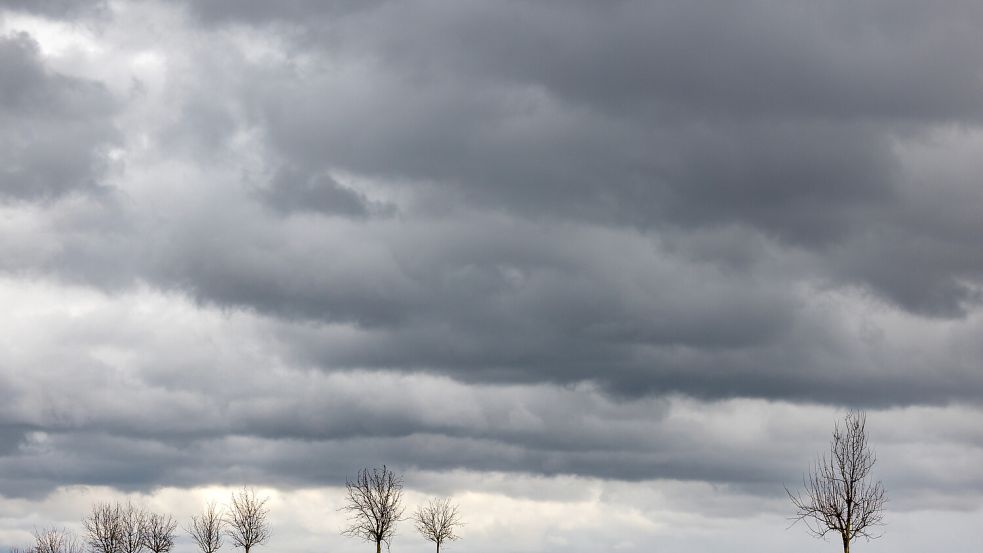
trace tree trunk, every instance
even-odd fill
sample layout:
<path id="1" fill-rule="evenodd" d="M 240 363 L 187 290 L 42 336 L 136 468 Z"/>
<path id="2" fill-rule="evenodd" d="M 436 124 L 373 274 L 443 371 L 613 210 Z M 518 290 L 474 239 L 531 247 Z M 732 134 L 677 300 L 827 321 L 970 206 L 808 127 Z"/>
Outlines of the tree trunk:
<path id="1" fill-rule="evenodd" d="M 377 541 L 377 553 L 381 553 L 381 541 Z"/>
<path id="2" fill-rule="evenodd" d="M 850 553 L 850 543 L 849 539 L 845 536 L 843 536 L 843 547 L 844 553 Z"/>

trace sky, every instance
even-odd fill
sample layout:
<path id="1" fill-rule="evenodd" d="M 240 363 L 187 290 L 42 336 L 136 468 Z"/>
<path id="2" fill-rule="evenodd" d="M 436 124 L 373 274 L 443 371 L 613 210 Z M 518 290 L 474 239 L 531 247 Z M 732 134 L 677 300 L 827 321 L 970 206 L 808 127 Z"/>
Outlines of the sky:
<path id="1" fill-rule="evenodd" d="M 822 551 L 839 549 L 793 525 L 785 486 L 795 487 L 828 444 L 834 423 L 852 409 L 863 409 L 888 502 L 882 538 L 855 546 L 858 552 L 976 551 L 983 510 L 983 369 L 983 4 L 975 1 L 589 0 L 132 0 L 0 0 L 0 547 L 28 545 L 33 530 L 50 526 L 75 530 L 93 502 L 127 499 L 185 521 L 204 505 L 246 485 L 269 497 L 274 538 L 259 553 L 358 552 L 373 547 L 344 536 L 343 484 L 361 468 L 385 464 L 405 477 L 407 514 L 431 496 L 452 496 L 467 523 L 449 553 Z M 420 553 L 431 547 L 404 521 L 392 549 Z M 196 550 L 182 534 L 176 553 Z"/>

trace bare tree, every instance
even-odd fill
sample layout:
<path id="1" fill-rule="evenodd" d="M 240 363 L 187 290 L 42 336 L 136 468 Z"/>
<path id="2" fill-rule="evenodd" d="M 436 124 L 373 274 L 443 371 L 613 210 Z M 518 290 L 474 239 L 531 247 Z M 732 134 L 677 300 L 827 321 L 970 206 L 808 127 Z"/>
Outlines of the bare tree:
<path id="1" fill-rule="evenodd" d="M 222 538 L 224 531 L 224 518 L 223 514 L 217 507 L 214 502 L 210 502 L 200 516 L 192 516 L 190 524 L 185 530 L 191 536 L 198 546 L 202 553 L 214 553 L 220 549 L 223 544 Z"/>
<path id="2" fill-rule="evenodd" d="M 84 545 L 77 539 L 75 535 L 64 529 L 60 530 L 53 528 L 46 528 L 46 529 L 34 532 L 35 544 L 30 550 L 33 553 L 84 553 Z"/>
<path id="3" fill-rule="evenodd" d="M 417 529 L 424 538 L 436 544 L 436 552 L 440 553 L 441 546 L 446 542 L 461 539 L 456 530 L 464 524 L 460 519 L 460 515 L 457 505 L 451 503 L 449 499 L 439 499 L 435 498 L 429 500 L 427 504 L 418 508 L 413 517 Z"/>
<path id="4" fill-rule="evenodd" d="M 402 505 L 402 479 L 383 465 L 381 470 L 374 468 L 360 470 L 355 480 L 346 480 L 347 504 L 341 509 L 349 513 L 349 526 L 341 533 L 347 536 L 359 538 L 376 544 L 376 553 L 381 553 L 381 547 L 384 542 L 388 548 L 394 536 L 397 522 L 402 520 L 404 509 Z"/>
<path id="5" fill-rule="evenodd" d="M 122 509 L 119 503 L 96 503 L 88 514 L 84 517 L 82 523 L 86 533 L 86 542 L 90 550 L 96 553 L 121 553 L 123 549 L 123 536 Z"/>
<path id="6" fill-rule="evenodd" d="M 145 547 L 145 537 L 147 513 L 141 508 L 132 504 L 130 501 L 119 507 L 121 528 L 121 538 L 120 542 L 121 546 L 119 553 L 140 553 Z"/>
<path id="7" fill-rule="evenodd" d="M 270 537 L 271 531 L 268 521 L 268 510 L 265 506 L 269 498 L 258 498 L 252 489 L 243 488 L 239 493 L 233 493 L 226 517 L 226 534 L 232 541 L 234 547 L 244 548 L 244 553 L 249 553 L 252 547 L 266 543 Z"/>
<path id="8" fill-rule="evenodd" d="M 834 428 L 829 455 L 820 457 L 808 476 L 803 479 L 804 491 L 797 493 L 785 489 L 796 510 L 793 524 L 802 520 L 811 533 L 822 539 L 831 533 L 841 536 L 844 553 L 849 553 L 851 542 L 859 536 L 869 540 L 881 536 L 873 532 L 874 527 L 882 524 L 886 494 L 880 481 L 872 482 L 871 472 L 877 458 L 869 445 L 865 426 L 867 418 L 863 412 L 851 412 L 845 418 L 843 428 L 838 424 Z"/>
<path id="9" fill-rule="evenodd" d="M 175 531 L 177 527 L 177 523 L 171 516 L 157 513 L 147 513 L 145 519 L 144 534 L 143 532 L 144 545 L 148 550 L 154 553 L 167 553 L 173 548 L 175 540 Z"/>

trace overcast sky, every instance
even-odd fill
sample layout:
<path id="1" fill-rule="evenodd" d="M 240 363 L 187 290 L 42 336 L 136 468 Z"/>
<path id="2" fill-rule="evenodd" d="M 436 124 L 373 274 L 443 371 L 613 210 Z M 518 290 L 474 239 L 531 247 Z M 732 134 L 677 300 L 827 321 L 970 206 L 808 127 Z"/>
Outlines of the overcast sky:
<path id="1" fill-rule="evenodd" d="M 127 498 L 181 518 L 244 484 L 270 495 L 275 535 L 265 552 L 363 552 L 372 547 L 341 536 L 341 485 L 361 467 L 386 464 L 405 475 L 410 507 L 431 495 L 454 496 L 468 524 L 450 551 L 485 553 L 687 551 L 822 552 L 838 549 L 793 526 L 783 486 L 797 484 L 847 409 L 864 408 L 889 502 L 884 537 L 856 550 L 873 552 L 977 551 L 983 497 L 983 3 L 896 1 L 284 0 L 116 1 L 0 0 L 0 546 L 28 544 L 32 529 L 54 524 L 74 529 L 92 501 Z M 392 548 L 421 553 L 430 547 L 404 522 Z M 179 553 L 194 551 L 182 536 Z"/>

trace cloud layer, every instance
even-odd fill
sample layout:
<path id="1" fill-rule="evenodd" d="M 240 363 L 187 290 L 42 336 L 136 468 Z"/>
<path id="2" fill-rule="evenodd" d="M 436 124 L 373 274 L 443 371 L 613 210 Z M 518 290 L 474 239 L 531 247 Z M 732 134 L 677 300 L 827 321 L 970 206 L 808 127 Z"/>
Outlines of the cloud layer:
<path id="1" fill-rule="evenodd" d="M 295 513 L 303 498 L 323 497 L 360 466 L 386 462 L 406 472 L 411 491 L 469 497 L 498 515 L 473 515 L 479 528 L 503 513 L 540 510 L 567 522 L 559 534 L 523 533 L 515 551 L 594 550 L 615 538 L 596 519 L 670 540 L 658 520 L 689 520 L 694 551 L 715 551 L 740 519 L 767 532 L 783 529 L 783 484 L 796 482 L 845 408 L 868 408 L 883 477 L 899 517 L 963 520 L 983 495 L 981 328 L 983 165 L 980 9 L 969 1 L 928 8 L 910 2 L 721 5 L 701 2 L 376 2 L 0 2 L 0 401 L 0 508 L 54 511 L 50 497 L 77 497 L 77 485 L 151 500 L 243 483 L 270 487 Z M 475 551 L 493 550 L 490 532 L 474 542 Z M 30 521 L 18 519 L 4 539 L 14 540 Z"/>

